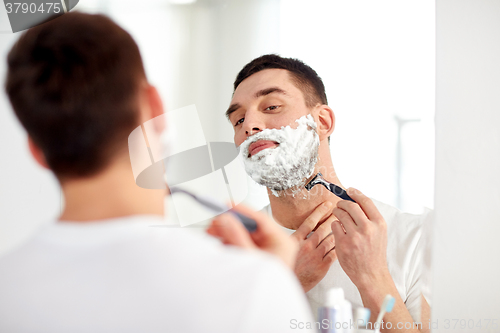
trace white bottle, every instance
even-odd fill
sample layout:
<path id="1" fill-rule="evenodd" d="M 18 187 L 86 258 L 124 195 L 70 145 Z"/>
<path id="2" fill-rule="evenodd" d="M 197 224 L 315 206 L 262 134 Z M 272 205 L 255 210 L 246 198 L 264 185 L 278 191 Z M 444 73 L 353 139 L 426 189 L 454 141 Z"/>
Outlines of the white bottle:
<path id="1" fill-rule="evenodd" d="M 353 325 L 352 308 L 351 303 L 344 298 L 344 293 L 342 288 L 331 288 L 326 294 L 326 299 L 324 307 L 319 308 L 319 317 L 321 332 L 324 333 L 351 333 L 351 329 Z"/>

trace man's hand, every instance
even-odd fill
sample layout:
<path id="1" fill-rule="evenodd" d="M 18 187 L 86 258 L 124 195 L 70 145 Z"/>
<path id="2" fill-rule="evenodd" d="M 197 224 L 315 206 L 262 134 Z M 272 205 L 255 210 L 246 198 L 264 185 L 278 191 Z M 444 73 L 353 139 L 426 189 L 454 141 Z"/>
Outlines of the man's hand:
<path id="1" fill-rule="evenodd" d="M 363 305 L 371 310 L 371 322 L 374 323 L 385 296 L 389 294 L 397 299 L 392 311 L 384 316 L 384 322 L 392 324 L 392 329 L 385 327 L 382 332 L 402 333 L 419 332 L 415 327 L 399 329 L 398 323 L 412 323 L 413 321 L 394 283 L 387 266 L 387 226 L 384 219 L 372 201 L 358 190 L 351 188 L 346 191 L 350 197 L 354 199 L 356 203 L 344 200 L 339 202 L 333 212 L 338 219 L 332 225 L 332 230 L 336 240 L 336 250 L 339 262 L 345 272 L 356 286 L 363 301 Z"/>
<path id="2" fill-rule="evenodd" d="M 356 286 L 361 290 L 365 288 L 373 288 L 380 279 L 390 277 L 386 260 L 387 252 L 387 231 L 386 222 L 372 201 L 358 190 L 351 188 L 346 191 L 357 203 L 344 200 L 338 202 L 336 208 L 332 211 L 338 220 L 332 224 L 332 229 L 336 242 L 336 251 L 339 262 L 345 272 Z"/>
<path id="3" fill-rule="evenodd" d="M 238 204 L 234 209 L 236 211 L 255 220 L 257 224 L 257 229 L 253 233 L 249 233 L 233 214 L 227 213 L 217 216 L 207 230 L 210 235 L 220 238 L 224 244 L 233 245 L 248 249 L 258 249 L 272 254 L 278 257 L 289 267 L 293 270 L 298 249 L 297 243 L 292 239 L 273 221 L 266 215 L 260 212 L 256 212 L 249 208 Z"/>
<path id="4" fill-rule="evenodd" d="M 296 239 L 300 247 L 294 271 L 298 278 L 305 292 L 311 290 L 315 285 L 321 281 L 328 271 L 331 265 L 336 260 L 335 245 L 335 240 L 331 231 L 331 225 L 335 218 L 332 214 L 332 204 L 327 201 L 318 206 L 311 214 L 301 225 L 291 237 Z M 316 228 L 314 232 L 308 239 L 307 236 Z M 321 221 L 323 222 L 318 226 Z"/>

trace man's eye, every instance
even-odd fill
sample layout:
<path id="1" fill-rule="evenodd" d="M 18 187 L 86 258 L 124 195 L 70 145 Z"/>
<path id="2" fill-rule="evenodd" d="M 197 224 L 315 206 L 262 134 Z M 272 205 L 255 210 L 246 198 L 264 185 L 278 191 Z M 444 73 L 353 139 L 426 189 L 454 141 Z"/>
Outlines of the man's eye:
<path id="1" fill-rule="evenodd" d="M 236 126 L 242 123 L 243 123 L 244 119 L 245 118 L 242 118 L 240 119 L 236 122 L 234 126 Z"/>
<path id="2" fill-rule="evenodd" d="M 274 106 L 270 106 L 265 109 L 267 111 L 271 111 L 276 109 L 280 106 L 272 105 Z"/>

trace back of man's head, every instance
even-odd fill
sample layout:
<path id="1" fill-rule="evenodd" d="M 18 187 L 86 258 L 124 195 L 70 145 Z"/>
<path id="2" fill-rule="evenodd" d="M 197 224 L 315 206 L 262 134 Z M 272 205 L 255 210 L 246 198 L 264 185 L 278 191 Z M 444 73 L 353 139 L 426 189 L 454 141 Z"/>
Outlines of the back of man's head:
<path id="1" fill-rule="evenodd" d="M 72 12 L 30 29 L 21 36 L 8 55 L 8 70 L 6 82 L 6 90 L 15 112 L 34 144 L 42 151 L 47 164 L 59 179 L 90 176 L 99 172 L 118 154 L 127 149 L 127 136 L 139 123 L 139 107 L 138 94 L 140 86 L 145 80 L 145 73 L 138 47 L 129 34 L 105 16 Z"/>
<path id="2" fill-rule="evenodd" d="M 319 104 L 327 105 L 327 99 L 324 85 L 322 80 L 314 70 L 303 62 L 297 59 L 291 58 L 286 58 L 273 54 L 268 54 L 256 58 L 246 65 L 238 74 L 234 84 L 234 91 L 238 87 L 241 82 L 252 75 L 266 69 L 284 69 L 288 71 L 295 86 L 302 91 L 307 106 L 311 108 Z"/>

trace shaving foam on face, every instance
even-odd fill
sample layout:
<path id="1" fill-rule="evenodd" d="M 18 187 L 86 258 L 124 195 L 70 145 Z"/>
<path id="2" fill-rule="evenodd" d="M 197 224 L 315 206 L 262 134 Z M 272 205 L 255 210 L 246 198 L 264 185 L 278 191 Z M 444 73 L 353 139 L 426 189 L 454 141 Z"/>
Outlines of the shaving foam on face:
<path id="1" fill-rule="evenodd" d="M 305 183 L 306 179 L 311 176 L 318 159 L 319 138 L 316 132 L 317 125 L 311 115 L 307 115 L 295 120 L 299 125 L 295 130 L 289 126 L 285 126 L 280 129 L 266 129 L 256 134 L 251 136 L 240 145 L 240 156 L 244 163 L 247 174 L 256 182 L 269 188 L 275 196 L 279 196 L 279 192 L 297 187 L 297 193 Z M 260 140 L 268 140 L 278 143 L 278 147 L 264 149 L 249 158 L 249 146 L 253 143 Z"/>

